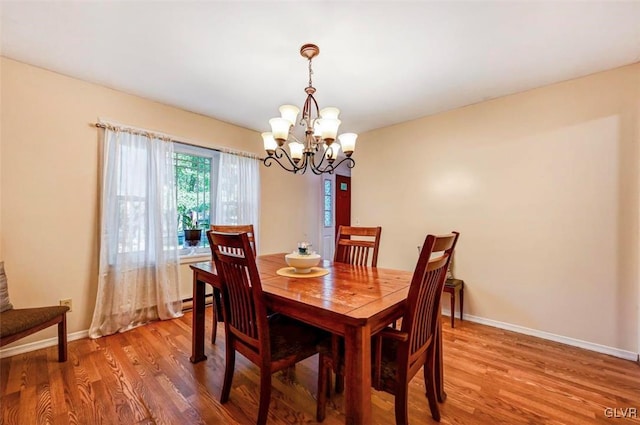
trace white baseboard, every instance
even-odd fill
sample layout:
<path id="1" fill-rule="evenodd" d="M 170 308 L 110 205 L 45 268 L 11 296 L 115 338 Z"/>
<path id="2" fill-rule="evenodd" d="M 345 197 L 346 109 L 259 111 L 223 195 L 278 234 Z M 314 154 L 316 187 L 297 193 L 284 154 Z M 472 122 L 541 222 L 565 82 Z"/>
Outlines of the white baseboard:
<path id="1" fill-rule="evenodd" d="M 58 336 L 46 339 L 12 347 L 6 348 L 0 350 L 0 358 L 10 357 L 16 355 L 52 346 L 56 346 L 58 343 Z M 88 336 L 88 330 L 79 331 L 77 332 L 67 334 L 67 341 L 72 341 L 89 337 Z"/>
<path id="2" fill-rule="evenodd" d="M 637 361 L 639 354 L 634 352 L 611 347 L 581 340 L 520 326 L 485 318 L 464 314 L 464 320 L 511 331 L 561 343 L 621 358 L 626 360 Z M 442 313 L 450 317 L 450 311 L 443 308 Z"/>
<path id="3" fill-rule="evenodd" d="M 485 318 L 464 314 L 464 320 L 485 325 L 533 336 L 605 354 L 632 361 L 638 361 L 640 354 L 633 352 L 576 339 L 507 323 Z M 47 339 L 0 350 L 0 358 L 8 357 L 48 347 L 57 345 L 57 337 Z M 68 341 L 72 341 L 88 337 L 88 330 L 84 330 L 68 334 Z M 447 309 L 442 310 L 443 315 L 449 316 L 451 312 Z"/>

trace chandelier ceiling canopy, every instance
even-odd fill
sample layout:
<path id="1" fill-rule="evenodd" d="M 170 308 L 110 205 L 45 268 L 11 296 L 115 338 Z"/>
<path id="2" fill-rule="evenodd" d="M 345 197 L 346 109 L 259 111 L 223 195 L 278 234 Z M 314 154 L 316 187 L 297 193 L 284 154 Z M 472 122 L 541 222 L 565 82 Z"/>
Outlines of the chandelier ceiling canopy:
<path id="1" fill-rule="evenodd" d="M 326 107 L 320 110 L 314 95 L 316 91 L 312 83 L 312 59 L 319 55 L 319 47 L 313 44 L 304 44 L 300 50 L 300 54 L 308 60 L 309 80 L 305 91 L 307 97 L 303 105 L 300 121 L 298 121 L 299 108 L 293 105 L 282 105 L 279 109 L 281 117 L 269 119 L 272 132 L 261 133 L 267 157 L 263 161 L 268 168 L 274 162 L 278 164 L 284 169 L 290 172 L 304 174 L 309 168 L 314 174 L 333 173 L 343 162 L 349 168 L 354 168 L 355 162 L 351 157 L 355 149 L 357 134 L 353 133 L 345 133 L 337 135 L 341 122 L 338 118 L 340 110 L 334 107 Z M 299 140 L 294 133 L 298 123 L 304 130 L 304 136 Z M 288 142 L 288 152 L 284 146 Z M 344 156 L 340 155 L 341 148 Z"/>

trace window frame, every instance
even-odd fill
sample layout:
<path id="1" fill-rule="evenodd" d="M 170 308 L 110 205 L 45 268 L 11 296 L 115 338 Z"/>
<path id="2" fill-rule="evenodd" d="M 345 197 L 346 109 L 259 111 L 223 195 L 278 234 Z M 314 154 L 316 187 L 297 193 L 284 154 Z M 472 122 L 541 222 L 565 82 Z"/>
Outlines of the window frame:
<path id="1" fill-rule="evenodd" d="M 334 222 L 333 211 L 334 207 L 333 190 L 333 180 L 329 178 L 324 178 L 323 185 L 323 222 L 324 228 L 329 228 L 334 226 Z M 327 213 L 329 213 L 329 224 L 327 224 Z M 327 198 L 329 201 L 329 208 L 327 211 Z M 327 194 L 327 182 L 329 187 L 329 191 Z"/>
<path id="2" fill-rule="evenodd" d="M 220 157 L 220 153 L 218 150 L 191 145 L 178 142 L 174 142 L 174 152 L 176 153 L 204 157 L 209 158 L 211 161 L 209 181 L 210 185 L 209 191 L 210 209 L 209 213 L 210 221 L 214 216 L 214 211 L 217 197 L 217 179 L 219 171 Z M 184 247 L 178 248 L 178 253 L 181 258 L 188 258 L 212 253 L 205 236 L 203 244 L 194 248 Z M 176 245 L 180 234 L 175 234 Z M 178 189 L 176 184 L 176 199 Z M 205 232 L 209 229 L 201 229 Z M 174 165 L 174 174 L 175 172 L 175 163 Z"/>

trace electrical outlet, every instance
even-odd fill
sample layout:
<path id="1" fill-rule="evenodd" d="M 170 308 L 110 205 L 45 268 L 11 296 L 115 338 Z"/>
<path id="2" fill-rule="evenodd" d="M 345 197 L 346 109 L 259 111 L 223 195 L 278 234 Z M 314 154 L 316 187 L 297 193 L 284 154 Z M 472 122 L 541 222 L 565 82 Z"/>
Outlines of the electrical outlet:
<path id="1" fill-rule="evenodd" d="M 58 303 L 62 306 L 68 306 L 69 308 L 69 312 L 73 311 L 72 310 L 72 299 L 71 298 L 67 299 L 61 299 Z"/>

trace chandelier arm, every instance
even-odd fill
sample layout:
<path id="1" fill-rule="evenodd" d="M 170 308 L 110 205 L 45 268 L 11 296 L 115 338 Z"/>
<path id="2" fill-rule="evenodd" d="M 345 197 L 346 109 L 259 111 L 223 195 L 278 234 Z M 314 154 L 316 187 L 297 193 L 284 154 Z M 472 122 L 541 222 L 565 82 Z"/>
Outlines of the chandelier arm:
<path id="1" fill-rule="evenodd" d="M 300 165 L 297 166 L 298 170 L 302 170 L 300 174 L 304 174 L 306 171 L 308 167 L 309 163 L 309 159 L 307 154 L 305 153 L 307 152 L 303 152 L 303 157 L 302 157 Z"/>
<path id="2" fill-rule="evenodd" d="M 336 168 L 340 166 L 341 164 L 346 162 L 347 167 L 351 169 L 352 167 L 353 169 L 355 165 L 355 161 L 353 158 L 349 157 L 345 157 L 336 164 L 333 168 Z"/>
<path id="3" fill-rule="evenodd" d="M 320 117 L 319 116 L 319 107 L 317 102 L 314 96 L 311 96 L 313 102 L 315 107 L 316 113 L 316 118 Z"/>
<path id="4" fill-rule="evenodd" d="M 311 167 L 315 174 L 319 175 L 324 173 L 333 174 L 337 167 L 344 162 L 351 158 L 344 158 L 336 164 L 330 162 L 323 153 L 320 162 L 316 164 L 312 159 Z M 324 168 L 322 167 L 326 160 L 328 162 Z M 353 160 L 347 162 L 348 167 Z M 352 164 L 349 168 L 353 168 Z M 332 149 L 330 146 L 328 149 Z"/>
<path id="5" fill-rule="evenodd" d="M 289 168 L 274 156 L 269 156 L 264 159 L 263 162 L 266 167 L 270 167 L 273 162 L 277 163 L 278 165 L 286 171 L 296 173 L 301 169 L 298 167 L 294 165 L 296 164 L 289 164 L 293 167 Z M 303 172 L 300 174 L 304 174 L 304 170 Z"/>
<path id="6" fill-rule="evenodd" d="M 310 160 L 311 164 L 312 167 L 318 170 L 320 170 L 324 163 L 326 159 L 324 153 L 323 155 L 322 153 L 320 162 L 316 164 L 315 159 L 315 155 L 313 155 L 313 159 Z M 319 154 L 319 150 L 317 153 Z"/>
<path id="7" fill-rule="evenodd" d="M 275 149 L 273 155 L 278 160 L 284 157 L 283 152 L 286 153 L 283 149 L 278 147 L 278 148 Z"/>
<path id="8" fill-rule="evenodd" d="M 331 174 L 333 173 L 333 169 L 330 170 L 328 169 L 323 170 L 315 168 L 316 167 L 311 166 L 310 168 L 315 175 L 321 175 L 326 173 Z"/>
<path id="9" fill-rule="evenodd" d="M 302 170 L 300 174 L 304 174 L 308 165 L 307 154 L 304 154 L 300 162 L 297 165 L 295 162 L 290 156 L 285 149 L 278 147 L 274 152 L 274 156 L 269 156 L 265 158 L 264 162 L 266 166 L 270 166 L 273 161 L 274 161 L 284 169 L 291 172 L 296 173 Z M 280 160 L 286 157 L 288 164 L 283 164 Z M 270 160 L 268 164 L 266 160 Z M 291 168 L 286 167 L 290 166 Z"/>
<path id="10" fill-rule="evenodd" d="M 296 172 L 301 168 L 295 163 L 292 158 L 287 152 L 284 148 L 277 148 L 276 151 L 279 149 L 281 154 L 280 157 L 284 156 L 285 157 L 286 157 L 289 163 Z"/>
<path id="11" fill-rule="evenodd" d="M 295 173 L 297 171 L 294 169 L 290 169 L 288 168 L 284 165 L 274 156 L 268 156 L 264 158 L 263 162 L 266 167 L 270 167 L 274 162 L 276 163 L 286 171 Z"/>
<path id="12" fill-rule="evenodd" d="M 309 93 L 307 97 L 303 106 L 302 115 L 302 119 L 307 129 L 313 130 L 313 121 L 319 117 L 319 107 L 317 102 L 313 94 Z M 311 116 L 313 112 L 313 107 L 315 107 L 315 118 Z"/>

